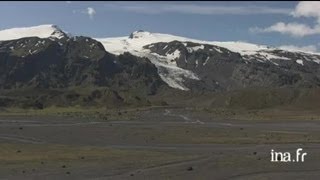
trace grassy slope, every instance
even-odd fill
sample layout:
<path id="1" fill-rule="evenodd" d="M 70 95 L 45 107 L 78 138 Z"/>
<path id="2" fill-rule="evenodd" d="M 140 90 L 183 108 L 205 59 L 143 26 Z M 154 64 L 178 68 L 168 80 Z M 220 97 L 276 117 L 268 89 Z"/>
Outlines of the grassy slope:
<path id="1" fill-rule="evenodd" d="M 136 112 L 145 109 L 156 107 L 172 108 L 173 107 L 188 107 L 196 111 L 201 112 L 209 113 L 213 116 L 230 119 L 263 120 L 273 119 L 277 118 L 282 119 L 302 119 L 316 120 L 320 119 L 320 89 L 292 89 L 288 88 L 276 89 L 265 89 L 261 88 L 251 89 L 245 89 L 221 93 L 202 93 L 197 94 L 169 89 L 162 89 L 156 96 L 148 96 L 137 93 L 133 95 L 127 92 L 117 92 L 118 96 L 106 88 L 85 88 L 78 87 L 65 90 L 52 90 L 48 91 L 42 90 L 26 90 L 2 91 L 0 101 L 7 98 L 17 100 L 7 103 L 3 102 L 0 108 L 0 115 L 39 115 L 62 116 L 69 116 L 104 119 L 104 120 L 120 118 L 124 120 L 129 120 L 134 118 Z M 34 105 L 39 102 L 44 106 L 40 109 Z M 102 95 L 93 95 L 98 91 Z"/>

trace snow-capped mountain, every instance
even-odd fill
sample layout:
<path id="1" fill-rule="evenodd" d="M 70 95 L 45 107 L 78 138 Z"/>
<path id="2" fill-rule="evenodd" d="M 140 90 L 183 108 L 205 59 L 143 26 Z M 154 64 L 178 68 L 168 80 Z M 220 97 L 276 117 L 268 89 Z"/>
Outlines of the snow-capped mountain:
<path id="1" fill-rule="evenodd" d="M 236 53 L 240 55 L 239 59 L 247 64 L 255 62 L 270 63 L 276 66 L 289 66 L 285 64 L 295 63 L 302 66 L 308 63 L 311 64 L 317 63 L 317 66 L 320 62 L 320 55 L 315 53 L 310 53 L 298 51 L 290 51 L 277 48 L 243 42 L 228 42 L 206 41 L 199 40 L 167 34 L 153 33 L 142 31 L 135 31 L 130 36 L 113 38 L 97 38 L 97 40 L 101 42 L 107 51 L 117 55 L 128 52 L 137 56 L 149 58 L 157 67 L 161 77 L 169 86 L 183 90 L 190 90 L 185 84 L 186 79 L 197 80 L 202 80 L 199 76 L 200 72 L 196 73 L 199 66 L 200 56 L 206 55 L 201 66 L 206 66 L 209 61 L 215 61 L 217 54 L 223 55 L 218 58 L 222 59 L 229 58 L 224 55 L 225 51 L 227 54 Z M 195 68 L 188 68 L 184 65 L 177 63 L 181 57 L 184 57 L 184 61 L 195 61 Z M 180 42 L 181 46 L 174 48 L 170 47 L 173 41 Z M 188 59 L 192 53 L 202 53 L 192 60 Z M 157 45 L 162 44 L 161 48 L 153 48 Z M 180 51 L 185 49 L 186 49 L 185 53 Z M 206 74 L 207 72 L 201 72 Z"/>
<path id="2" fill-rule="evenodd" d="M 307 87 L 320 86 L 320 54 L 297 51 L 290 51 L 277 48 L 243 42 L 228 42 L 206 41 L 199 40 L 167 34 L 155 33 L 140 31 L 135 31 L 128 36 L 111 38 L 105 38 L 73 37 L 64 32 L 57 25 L 42 25 L 33 27 L 8 29 L 0 31 L 0 62 L 4 65 L 9 63 L 9 59 L 26 59 L 32 64 L 32 58 L 39 59 L 50 56 L 56 57 L 51 61 L 60 61 L 62 64 L 67 58 L 69 62 L 68 66 L 73 66 L 70 62 L 77 64 L 72 58 L 81 59 L 81 63 L 90 63 L 94 61 L 106 61 L 109 53 L 113 54 L 112 63 L 103 73 L 104 69 L 99 66 L 99 73 L 108 74 L 108 71 L 114 71 L 110 67 L 116 67 L 120 69 L 125 69 L 129 67 L 116 59 L 128 53 L 133 54 L 132 59 L 144 61 L 146 59 L 154 65 L 158 75 L 167 85 L 175 89 L 197 91 L 219 91 L 249 87 L 281 87 L 285 86 L 302 87 Z M 143 68 L 141 69 L 132 69 L 134 72 L 141 71 L 155 75 Z M 98 77 L 90 75 L 91 80 Z M 8 73 L 6 68 L 2 73 Z M 105 85 L 112 82 L 108 81 Z M 149 86 L 148 81 L 145 85 Z M 40 67 L 39 72 L 43 70 Z M 76 82 L 81 84 L 82 81 Z M 152 85 L 152 88 L 157 87 Z M 21 60 L 15 62 L 21 62 Z"/>
<path id="3" fill-rule="evenodd" d="M 50 24 L 46 25 L 42 25 L 30 27 L 26 27 L 14 28 L 3 30 L 0 31 L 0 41 L 14 40 L 17 39 L 29 37 L 49 38 L 55 38 L 60 39 L 67 36 L 68 33 L 63 32 L 58 26 Z"/>
<path id="4" fill-rule="evenodd" d="M 244 56 L 249 55 L 253 55 L 263 51 L 267 51 L 280 50 L 278 49 L 294 52 L 302 52 L 304 51 L 283 49 L 274 47 L 269 47 L 265 45 L 259 45 L 245 42 L 237 41 L 222 42 L 216 41 L 206 41 L 200 40 L 184 37 L 167 34 L 146 32 L 146 31 L 141 30 L 133 32 L 130 36 L 119 37 L 103 38 L 95 38 L 100 41 L 101 41 L 107 50 L 115 54 L 120 54 L 124 52 L 130 51 L 141 50 L 146 45 L 161 42 L 169 42 L 174 41 L 187 42 L 191 42 L 200 44 L 204 44 L 213 45 L 225 48 L 231 51 L 239 53 Z M 315 54 L 320 55 L 320 54 L 309 52 L 305 52 L 303 53 Z"/>
<path id="5" fill-rule="evenodd" d="M 179 52 L 165 56 L 161 56 L 155 53 L 151 53 L 148 48 L 144 48 L 144 46 L 154 43 L 163 42 L 168 42 L 176 40 L 184 41 L 188 41 L 188 38 L 186 38 L 164 34 L 160 34 L 141 31 L 135 31 L 129 37 L 109 38 L 97 38 L 96 40 L 100 41 L 108 52 L 118 55 L 123 53 L 128 52 L 137 56 L 142 57 L 147 57 L 152 63 L 156 65 L 160 76 L 169 86 L 183 90 L 190 90 L 183 83 L 186 78 L 190 79 L 199 80 L 196 74 L 191 71 L 181 68 L 177 66 L 174 60 L 180 56 Z"/>

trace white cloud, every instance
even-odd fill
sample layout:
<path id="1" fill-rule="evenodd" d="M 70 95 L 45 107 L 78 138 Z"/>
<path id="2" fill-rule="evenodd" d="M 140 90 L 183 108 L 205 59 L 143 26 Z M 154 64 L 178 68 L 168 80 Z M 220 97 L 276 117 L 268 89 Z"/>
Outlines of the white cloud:
<path id="1" fill-rule="evenodd" d="M 307 25 L 293 22 L 294 23 L 287 23 L 279 22 L 266 28 L 257 28 L 259 27 L 250 28 L 249 30 L 252 32 L 264 33 L 265 32 L 278 32 L 284 34 L 288 34 L 295 37 L 301 37 L 305 36 L 310 35 L 320 34 L 320 26 L 318 25 L 311 27 Z"/>
<path id="2" fill-rule="evenodd" d="M 318 1 L 301 1 L 303 2 L 299 2 L 295 9 L 292 13 L 293 16 L 296 17 L 314 17 L 318 19 L 319 21 L 320 17 L 320 2 Z"/>
<path id="3" fill-rule="evenodd" d="M 320 34 L 320 2 L 308 1 L 302 1 L 304 2 L 299 2 L 295 8 L 290 14 L 292 16 L 296 18 L 303 17 L 316 18 L 317 20 L 315 23 L 315 25 L 311 26 L 305 24 L 293 22 L 289 23 L 279 22 L 265 28 L 260 28 L 256 27 L 248 29 L 252 32 L 264 33 L 269 32 L 278 32 L 283 34 L 287 34 L 296 37 L 301 37 Z"/>
<path id="4" fill-rule="evenodd" d="M 317 47 L 314 45 L 303 46 L 287 45 L 283 45 L 278 47 L 281 49 L 288 50 L 296 51 L 309 52 L 316 53 L 317 51 Z"/>
<path id="5" fill-rule="evenodd" d="M 88 7 L 86 11 L 86 12 L 89 16 L 92 20 L 93 18 L 96 13 L 95 9 L 91 7 Z"/>
<path id="6" fill-rule="evenodd" d="M 70 4 L 72 2 L 70 1 L 66 1 L 66 3 Z"/>
<path id="7" fill-rule="evenodd" d="M 171 4 L 169 5 L 157 4 L 157 6 L 154 6 L 143 4 L 121 5 L 107 4 L 106 7 L 128 11 L 132 12 L 148 14 L 173 13 L 194 14 L 206 15 L 229 14 L 238 15 L 261 14 L 290 14 L 291 10 L 284 8 L 278 8 L 262 6 L 229 6 L 205 5 L 183 4 L 185 5 L 179 4 Z"/>
<path id="8" fill-rule="evenodd" d="M 73 10 L 72 13 L 75 14 L 80 13 L 88 15 L 90 18 L 91 19 L 93 19 L 96 13 L 95 9 L 91 7 L 89 7 L 84 10 Z"/>

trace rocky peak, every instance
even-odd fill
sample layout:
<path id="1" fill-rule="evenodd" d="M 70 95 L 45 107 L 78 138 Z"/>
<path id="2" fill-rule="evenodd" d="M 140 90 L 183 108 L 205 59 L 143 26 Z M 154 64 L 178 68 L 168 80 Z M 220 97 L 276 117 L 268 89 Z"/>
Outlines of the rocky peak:
<path id="1" fill-rule="evenodd" d="M 68 33 L 63 31 L 64 30 L 62 30 L 56 25 L 51 25 L 51 27 L 53 30 L 53 31 L 50 36 L 51 37 L 60 39 L 66 37 L 71 37 L 71 34 Z"/>
<path id="2" fill-rule="evenodd" d="M 129 38 L 132 39 L 137 38 L 141 38 L 146 36 L 151 35 L 151 33 L 143 30 L 137 30 L 139 31 L 134 31 L 134 32 L 130 34 Z"/>

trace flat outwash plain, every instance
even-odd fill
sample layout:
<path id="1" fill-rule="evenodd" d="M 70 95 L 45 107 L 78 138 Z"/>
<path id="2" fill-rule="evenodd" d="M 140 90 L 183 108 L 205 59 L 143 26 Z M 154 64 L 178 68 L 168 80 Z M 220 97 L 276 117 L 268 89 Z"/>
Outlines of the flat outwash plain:
<path id="1" fill-rule="evenodd" d="M 314 114 L 309 120 L 289 118 L 285 120 L 285 113 L 273 111 L 257 111 L 246 113 L 235 113 L 236 115 L 192 108 L 171 107 L 142 108 L 101 111 L 93 112 L 109 118 L 89 118 L 93 115 L 85 116 L 86 112 L 75 111 L 57 115 L 47 115 L 31 112 L 24 112 L 24 116 L 15 112 L 3 111 L 0 120 L 0 179 L 316 179 L 320 174 L 320 159 L 319 148 L 320 130 L 319 115 Z M 304 163 L 270 163 L 270 150 L 294 152 L 301 147 L 308 153 Z M 254 118 L 249 120 L 248 115 Z M 78 118 L 73 114 L 79 114 Z"/>

